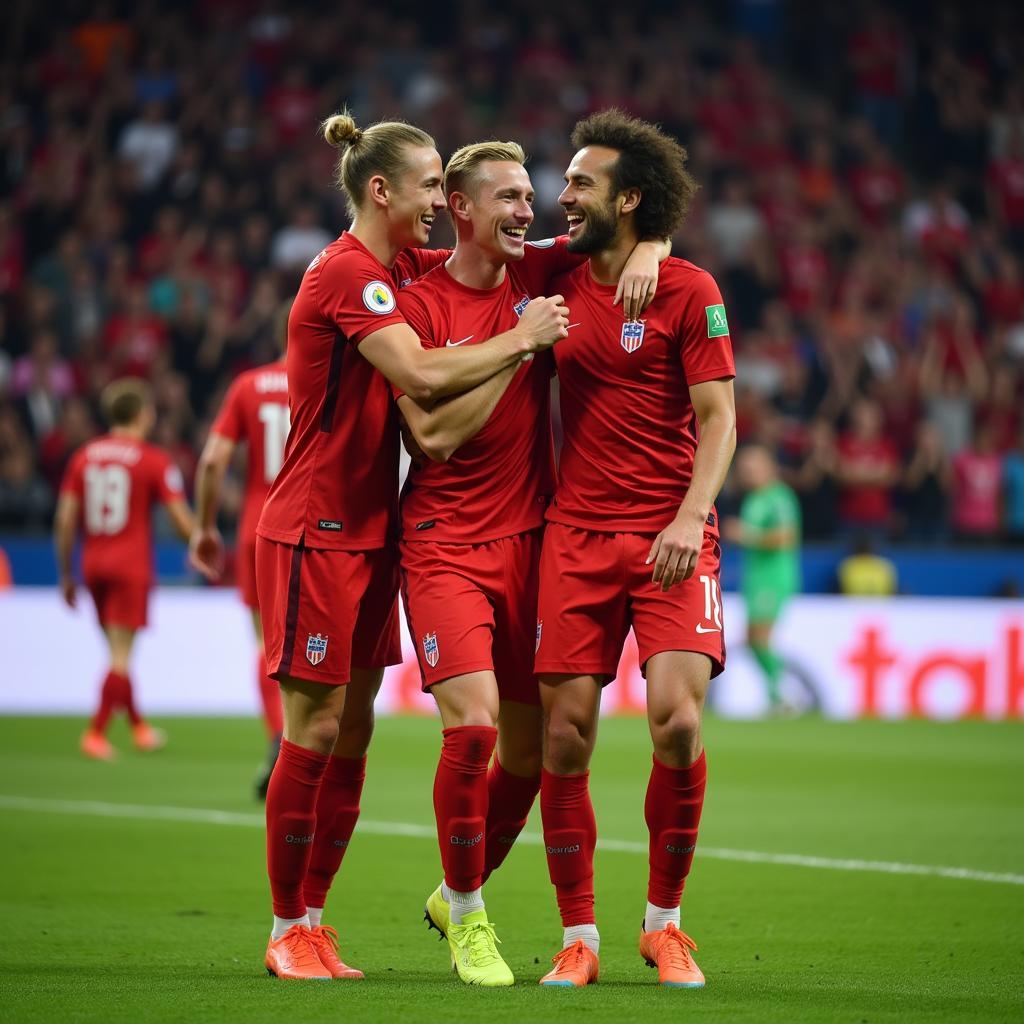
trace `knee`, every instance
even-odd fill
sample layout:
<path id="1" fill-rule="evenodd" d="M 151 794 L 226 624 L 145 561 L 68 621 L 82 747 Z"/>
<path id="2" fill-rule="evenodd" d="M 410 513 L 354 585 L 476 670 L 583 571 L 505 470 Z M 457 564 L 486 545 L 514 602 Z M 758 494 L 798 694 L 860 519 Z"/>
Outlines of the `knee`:
<path id="1" fill-rule="evenodd" d="M 339 734 L 339 722 L 336 716 L 328 714 L 312 716 L 295 730 L 295 737 L 287 736 L 290 740 L 319 753 L 329 755 L 334 750 Z"/>
<path id="2" fill-rule="evenodd" d="M 587 730 L 583 725 L 568 718 L 552 716 L 548 721 L 545 730 L 543 754 L 544 766 L 556 774 L 575 774 L 585 771 L 588 765 L 591 740 Z"/>
<path id="3" fill-rule="evenodd" d="M 336 752 L 339 756 L 350 757 L 361 757 L 365 755 L 372 739 L 375 722 L 373 707 L 352 716 L 343 716 L 337 738 Z"/>
<path id="4" fill-rule="evenodd" d="M 501 745 L 499 740 L 498 758 L 502 768 L 511 774 L 525 778 L 537 777 L 541 772 L 542 764 L 542 749 L 539 735 L 536 743 L 528 744 L 521 742 L 514 745 Z"/>
<path id="5" fill-rule="evenodd" d="M 661 720 L 651 722 L 651 732 L 656 756 L 662 762 L 675 766 L 684 767 L 692 763 L 699 752 L 700 741 L 701 709 L 696 700 L 685 700 Z"/>

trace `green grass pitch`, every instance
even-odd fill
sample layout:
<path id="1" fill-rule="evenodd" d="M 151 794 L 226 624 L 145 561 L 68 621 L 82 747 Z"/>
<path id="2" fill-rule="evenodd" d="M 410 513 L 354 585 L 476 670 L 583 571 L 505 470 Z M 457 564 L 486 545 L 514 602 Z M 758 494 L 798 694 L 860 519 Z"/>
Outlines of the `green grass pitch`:
<path id="1" fill-rule="evenodd" d="M 436 722 L 428 719 L 388 719 L 378 723 L 362 808 L 368 828 L 357 835 L 328 905 L 327 919 L 342 932 L 344 958 L 367 971 L 366 982 L 284 983 L 268 977 L 261 965 L 269 919 L 259 808 L 248 793 L 264 740 L 255 721 L 169 719 L 169 748 L 146 758 L 126 750 L 115 765 L 87 763 L 76 754 L 79 720 L 8 718 L 0 727 L 0 1021 L 134 1022 L 572 1021 L 846 1022 L 850 1024 L 1024 1020 L 1024 725 L 975 723 L 707 722 L 709 787 L 697 856 L 683 905 L 683 923 L 701 945 L 697 959 L 709 979 L 704 991 L 660 989 L 635 950 L 645 897 L 643 797 L 650 756 L 642 720 L 604 721 L 592 775 L 600 834 L 620 845 L 597 852 L 597 908 L 602 941 L 601 982 L 583 991 L 541 989 L 536 983 L 559 944 L 560 927 L 533 816 L 530 833 L 488 885 L 487 902 L 518 984 L 512 990 L 468 990 L 449 973 L 446 949 L 421 921 L 423 900 L 440 876 L 436 842 L 430 839 L 432 780 L 439 740 Z M 865 870 L 864 861 L 966 868 L 996 880 Z M 823 857 L 823 866 L 773 861 L 730 851 Z"/>

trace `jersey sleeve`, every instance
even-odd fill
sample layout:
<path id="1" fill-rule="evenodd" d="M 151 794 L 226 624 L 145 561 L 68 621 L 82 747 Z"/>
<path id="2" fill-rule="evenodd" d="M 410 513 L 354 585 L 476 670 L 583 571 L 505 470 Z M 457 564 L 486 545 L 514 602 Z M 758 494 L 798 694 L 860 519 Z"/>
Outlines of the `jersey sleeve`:
<path id="1" fill-rule="evenodd" d="M 169 456 L 163 452 L 157 452 L 154 459 L 154 492 L 159 503 L 164 504 L 184 498 L 184 483 L 181 471 Z"/>
<path id="2" fill-rule="evenodd" d="M 427 305 L 418 290 L 403 290 L 398 296 L 398 307 L 405 320 L 417 335 L 421 346 L 426 349 L 438 347 L 440 343 L 430 317 Z M 395 399 L 402 397 L 404 391 L 391 383 L 392 392 Z"/>
<path id="3" fill-rule="evenodd" d="M 568 246 L 568 235 L 563 235 L 553 238 L 526 242 L 523 259 L 519 271 L 532 296 L 545 296 L 551 293 L 551 282 L 556 276 L 574 269 L 586 260 L 586 255 L 569 252 Z"/>
<path id="4" fill-rule="evenodd" d="M 245 432 L 243 411 L 242 378 L 236 378 L 230 386 L 216 418 L 210 429 L 211 433 L 227 438 L 237 443 L 242 440 Z"/>
<path id="5" fill-rule="evenodd" d="M 400 286 L 403 288 L 446 261 L 453 253 L 453 249 L 440 249 L 436 250 L 417 248 L 408 248 L 401 252 L 396 262 L 399 272 Z"/>
<path id="6" fill-rule="evenodd" d="M 683 309 L 679 333 L 681 363 L 688 386 L 712 380 L 735 377 L 735 366 L 725 307 L 718 287 L 712 276 L 705 271 L 699 271 L 694 277 Z"/>
<path id="7" fill-rule="evenodd" d="M 59 494 L 74 497 L 82 502 L 84 493 L 84 461 L 83 450 L 79 449 L 72 457 L 66 468 L 60 484 Z"/>
<path id="8" fill-rule="evenodd" d="M 328 258 L 318 277 L 315 299 L 321 313 L 356 346 L 369 335 L 388 326 L 404 323 L 404 318 L 398 309 L 394 285 L 380 276 L 380 268 L 358 253 L 346 252 Z"/>

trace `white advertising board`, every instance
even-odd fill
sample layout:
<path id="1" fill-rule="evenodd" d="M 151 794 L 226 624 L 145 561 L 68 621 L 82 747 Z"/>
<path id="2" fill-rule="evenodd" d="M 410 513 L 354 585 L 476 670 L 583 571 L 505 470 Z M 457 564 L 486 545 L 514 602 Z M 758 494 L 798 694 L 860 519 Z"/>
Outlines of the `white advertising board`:
<path id="1" fill-rule="evenodd" d="M 795 599 L 778 625 L 778 647 L 788 665 L 783 689 L 794 704 L 819 707 L 827 717 L 1024 718 L 1024 604 L 1014 601 L 906 598 L 859 600 L 824 595 Z M 132 671 L 142 707 L 150 714 L 256 714 L 255 651 L 248 614 L 230 591 L 164 588 L 152 594 L 149 628 L 140 634 Z M 16 588 L 0 594 L 0 713 L 87 713 L 92 709 L 104 665 L 104 647 L 88 597 L 83 591 L 78 612 L 63 606 L 54 588 Z M 711 704 L 720 714 L 744 718 L 764 713 L 764 688 L 755 662 L 743 647 L 743 608 L 733 595 L 725 595 L 725 613 L 728 659 L 725 673 L 712 684 Z M 433 712 L 433 701 L 421 692 L 412 644 L 403 624 L 404 664 L 388 670 L 378 703 L 379 712 Z M 617 679 L 604 692 L 605 713 L 638 713 L 644 709 L 644 683 L 636 664 L 636 650 L 630 635 Z"/>

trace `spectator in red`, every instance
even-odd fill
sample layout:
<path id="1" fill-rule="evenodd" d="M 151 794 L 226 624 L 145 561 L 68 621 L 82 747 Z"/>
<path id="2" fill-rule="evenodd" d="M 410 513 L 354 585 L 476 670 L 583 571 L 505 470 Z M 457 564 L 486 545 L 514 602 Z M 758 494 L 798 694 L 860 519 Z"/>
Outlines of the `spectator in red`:
<path id="1" fill-rule="evenodd" d="M 279 86 L 269 92 L 266 99 L 266 110 L 275 129 L 278 142 L 285 145 L 293 143 L 301 136 L 309 136 L 311 126 L 317 122 L 317 93 L 309 84 L 307 73 L 302 65 L 293 65 L 287 69 Z"/>
<path id="2" fill-rule="evenodd" d="M 906 190 L 905 178 L 900 168 L 892 159 L 886 147 L 872 136 L 864 147 L 861 158 L 851 166 L 848 177 L 851 194 L 862 216 L 872 227 L 877 228 L 889 223 L 903 200 Z"/>
<path id="3" fill-rule="evenodd" d="M 1002 155 L 993 160 L 988 169 L 987 178 L 989 208 L 994 221 L 1007 232 L 1014 247 L 1020 253 L 1024 253 L 1024 130 L 1015 125 L 1008 137 L 1006 149 Z"/>
<path id="4" fill-rule="evenodd" d="M 839 485 L 839 510 L 841 527 L 850 532 L 884 536 L 891 526 L 893 489 L 899 480 L 900 464 L 896 448 L 883 433 L 884 425 L 881 411 L 877 404 L 867 399 L 858 399 L 851 408 L 849 429 L 840 436 L 838 442 L 837 478 Z"/>
<path id="5" fill-rule="evenodd" d="M 953 459 L 953 479 L 952 524 L 959 540 L 993 540 L 998 537 L 1000 526 L 1000 502 L 1003 470 L 1002 459 L 996 448 L 993 432 L 987 423 L 982 423 L 976 429 L 970 446 Z"/>
<path id="6" fill-rule="evenodd" d="M 103 346 L 108 363 L 107 369 L 111 378 L 126 376 L 148 379 L 155 361 L 167 348 L 167 330 L 165 324 L 149 310 L 146 287 L 138 281 L 130 283 L 121 308 L 109 321 L 104 335 Z"/>

